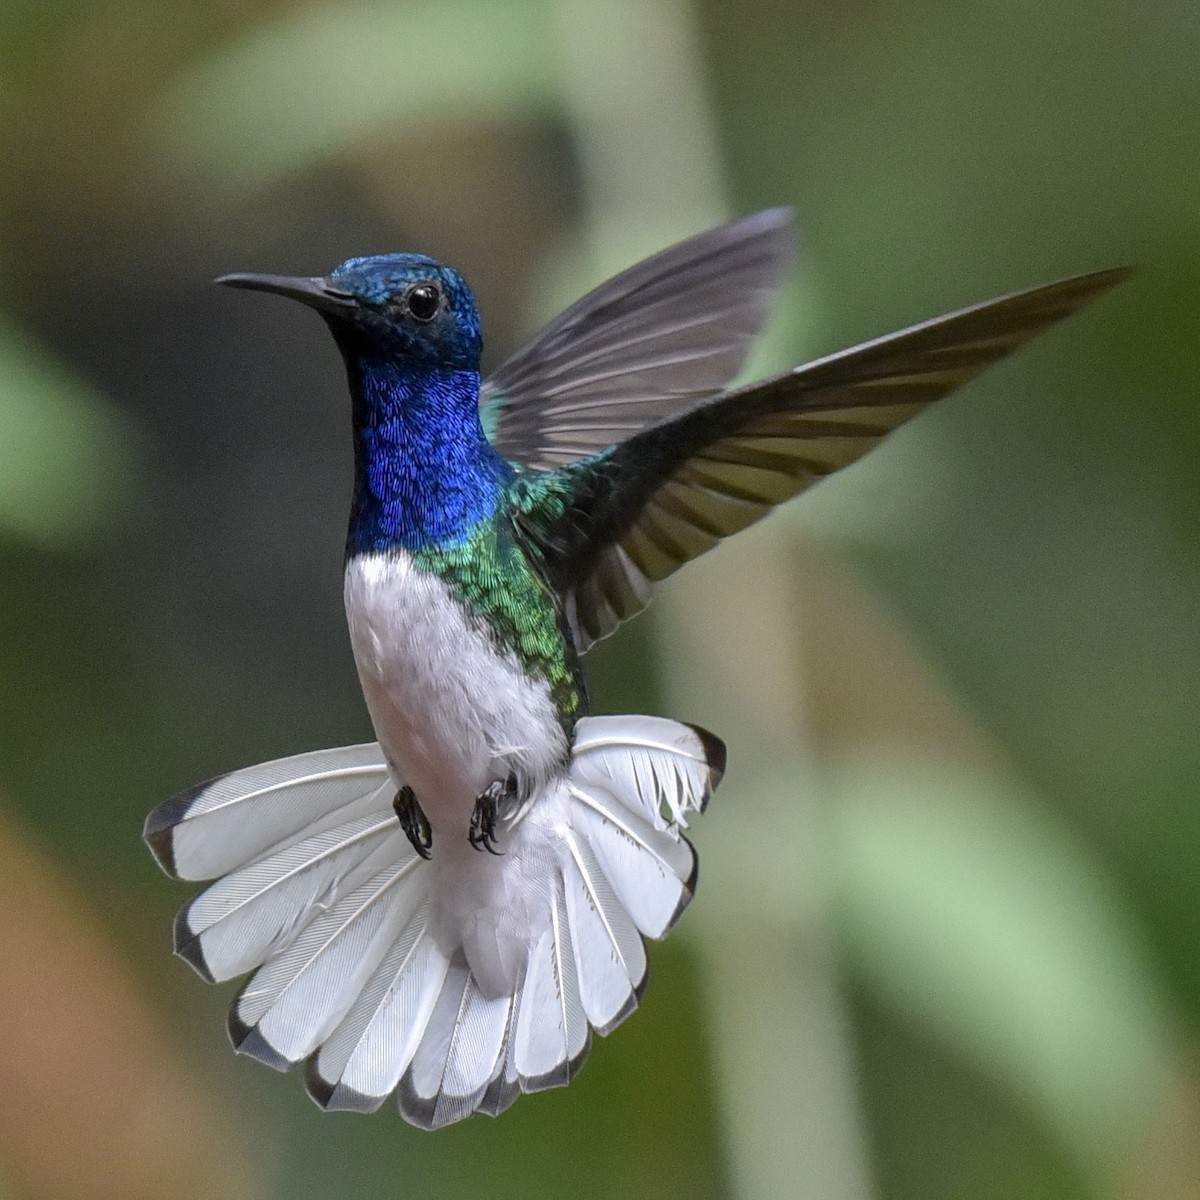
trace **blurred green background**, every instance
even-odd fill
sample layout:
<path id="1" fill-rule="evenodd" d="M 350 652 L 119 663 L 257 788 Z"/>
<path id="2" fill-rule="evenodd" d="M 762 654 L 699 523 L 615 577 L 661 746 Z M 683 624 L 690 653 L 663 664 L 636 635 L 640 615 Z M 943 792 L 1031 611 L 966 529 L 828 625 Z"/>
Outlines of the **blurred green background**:
<path id="1" fill-rule="evenodd" d="M 0 4 L 0 1195 L 4 1200 L 328 1196 L 794 1197 L 817 1200 L 1200 1197 L 1200 403 L 1200 12 L 1179 0 L 950 3 L 615 0 L 178 1 Z M 477 288 L 495 364 L 557 306 L 642 254 L 732 214 L 781 203 L 795 206 L 804 248 L 755 369 L 777 369 L 972 301 L 1076 271 L 1139 263 L 1132 283 L 898 434 L 880 452 L 671 580 L 654 609 L 592 656 L 598 709 L 661 712 L 711 725 L 729 741 L 730 773 L 697 831 L 703 886 L 676 935 L 656 949 L 644 1006 L 567 1090 L 524 1099 L 506 1116 L 423 1135 L 387 1111 L 369 1119 L 321 1114 L 301 1087 L 231 1055 L 222 1028 L 229 989 L 204 988 L 169 952 L 170 918 L 186 893 L 160 876 L 138 838 L 144 812 L 175 789 L 236 765 L 369 736 L 341 621 L 340 568 L 351 458 L 340 362 L 321 326 L 299 310 L 218 292 L 207 281 L 228 269 L 321 273 L 350 254 L 412 248 L 455 262 Z"/>

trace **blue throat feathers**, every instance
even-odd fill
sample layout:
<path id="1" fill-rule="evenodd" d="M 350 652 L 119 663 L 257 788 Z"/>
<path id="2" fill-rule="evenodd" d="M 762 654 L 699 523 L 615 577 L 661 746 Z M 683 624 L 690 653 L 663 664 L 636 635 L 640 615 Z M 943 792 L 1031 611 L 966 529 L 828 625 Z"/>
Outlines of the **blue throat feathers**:
<path id="1" fill-rule="evenodd" d="M 513 470 L 488 444 L 480 422 L 478 404 L 480 377 L 477 370 L 358 355 L 347 363 L 354 408 L 355 484 L 347 546 L 347 555 L 398 548 L 412 552 L 462 541 L 479 522 L 495 513 Z"/>

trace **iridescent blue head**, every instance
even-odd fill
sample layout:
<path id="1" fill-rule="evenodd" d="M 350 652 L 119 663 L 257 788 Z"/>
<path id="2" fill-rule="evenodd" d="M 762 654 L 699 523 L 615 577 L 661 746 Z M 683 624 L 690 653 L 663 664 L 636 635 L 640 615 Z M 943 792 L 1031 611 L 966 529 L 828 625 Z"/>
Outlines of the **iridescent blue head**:
<path id="1" fill-rule="evenodd" d="M 482 341 L 475 299 L 460 275 L 451 268 L 423 255 L 397 253 L 348 259 L 325 277 L 287 277 L 264 275 L 226 275 L 217 281 L 231 286 L 276 292 L 297 299 L 322 313 L 346 353 L 382 353 L 425 365 L 478 371 Z"/>
<path id="2" fill-rule="evenodd" d="M 226 275 L 217 282 L 287 295 L 319 311 L 330 326 L 346 363 L 354 409 L 356 481 L 348 547 L 351 553 L 400 547 L 410 550 L 460 541 L 498 509 L 500 493 L 512 471 L 486 441 L 479 419 L 481 333 L 477 309 L 469 288 L 454 270 L 420 254 L 389 254 L 349 259 L 325 277 Z"/>

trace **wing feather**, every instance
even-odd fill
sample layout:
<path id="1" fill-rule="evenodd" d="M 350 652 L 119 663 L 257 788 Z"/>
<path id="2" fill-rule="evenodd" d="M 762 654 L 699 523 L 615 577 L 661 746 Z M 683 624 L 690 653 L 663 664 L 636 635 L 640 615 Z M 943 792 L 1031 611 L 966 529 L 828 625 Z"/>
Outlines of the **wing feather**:
<path id="1" fill-rule="evenodd" d="M 556 318 L 486 381 L 481 397 L 482 419 L 498 451 L 509 459 L 535 469 L 550 469 L 588 456 L 726 387 L 741 369 L 753 343 L 763 327 L 795 245 L 789 209 L 773 209 L 734 221 L 686 240 L 634 266 L 598 287 Z"/>
<path id="2" fill-rule="evenodd" d="M 755 384 L 705 400 L 584 461 L 520 481 L 514 494 L 517 520 L 541 554 L 546 576 L 565 598 L 565 611 L 581 652 L 645 606 L 651 585 L 824 477 L 858 459 L 893 430 L 1047 328 L 1127 279 L 1127 268 L 1070 278 L 986 302 L 866 343 Z"/>

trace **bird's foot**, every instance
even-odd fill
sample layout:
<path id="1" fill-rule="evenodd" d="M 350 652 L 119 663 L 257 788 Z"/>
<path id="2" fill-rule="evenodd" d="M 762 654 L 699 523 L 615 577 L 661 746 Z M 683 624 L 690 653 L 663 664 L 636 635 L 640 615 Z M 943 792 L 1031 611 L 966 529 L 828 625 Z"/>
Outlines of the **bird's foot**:
<path id="1" fill-rule="evenodd" d="M 392 803 L 401 827 L 413 848 L 421 858 L 429 859 L 432 842 L 432 836 L 430 824 L 421 807 L 412 788 L 405 784 L 398 791 Z"/>
<path id="2" fill-rule="evenodd" d="M 468 837 L 470 844 L 477 850 L 484 850 L 497 855 L 501 853 L 496 847 L 496 829 L 501 803 L 516 797 L 516 780 L 510 775 L 506 780 L 494 780 L 477 798 L 471 819 Z"/>

